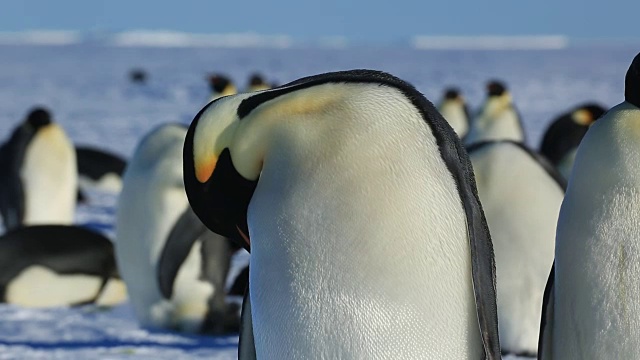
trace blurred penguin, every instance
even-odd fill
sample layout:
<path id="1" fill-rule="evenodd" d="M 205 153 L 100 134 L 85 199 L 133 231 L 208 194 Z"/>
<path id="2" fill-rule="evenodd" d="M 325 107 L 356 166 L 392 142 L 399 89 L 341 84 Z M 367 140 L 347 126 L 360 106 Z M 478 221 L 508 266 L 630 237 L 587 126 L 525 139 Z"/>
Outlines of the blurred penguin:
<path id="1" fill-rule="evenodd" d="M 449 88 L 445 90 L 443 99 L 438 107 L 439 112 L 440 112 L 461 139 L 465 137 L 469 129 L 469 111 L 464 99 L 457 88 Z"/>
<path id="2" fill-rule="evenodd" d="M 255 73 L 250 76 L 249 81 L 246 92 L 252 92 L 271 89 L 271 87 L 264 79 L 262 75 L 258 73 Z"/>
<path id="3" fill-rule="evenodd" d="M 129 73 L 129 79 L 132 83 L 141 84 L 145 84 L 148 78 L 148 76 L 147 72 L 143 69 L 139 68 L 134 68 L 136 69 L 132 69 Z"/>
<path id="4" fill-rule="evenodd" d="M 238 314 L 228 310 L 225 300 L 225 284 L 232 253 L 237 249 L 225 238 L 207 231 L 189 207 L 183 184 L 182 150 L 187 130 L 185 126 L 169 124 L 160 126 L 142 139 L 130 161 L 123 178 L 123 188 L 118 201 L 116 236 L 116 255 L 122 276 L 127 285 L 136 316 L 143 327 L 168 328 L 186 332 L 209 332 L 219 334 L 238 330 L 239 322 Z"/>
<path id="5" fill-rule="evenodd" d="M 104 191 L 119 192 L 122 187 L 122 176 L 126 166 L 126 161 L 120 156 L 107 151 L 89 146 L 76 146 L 76 153 L 79 176 L 79 182 L 81 187 L 92 188 L 97 188 Z"/>
<path id="6" fill-rule="evenodd" d="M 52 121 L 50 113 L 46 109 L 38 107 L 33 109 L 28 115 L 25 121 L 16 128 L 7 142 L 0 147 L 0 195 L 0 212 L 7 230 L 24 225 L 47 224 L 70 224 L 73 220 L 76 203 L 78 178 L 75 149 L 63 129 Z"/>
<path id="7" fill-rule="evenodd" d="M 208 81 L 211 92 L 211 95 L 209 101 L 212 101 L 220 97 L 224 96 L 233 95 L 237 93 L 237 89 L 231 80 L 227 76 L 220 74 L 213 74 L 208 77 Z"/>
<path id="8" fill-rule="evenodd" d="M 465 139 L 465 144 L 470 145 L 477 142 L 493 140 L 510 140 L 520 142 L 524 142 L 525 138 L 522 123 L 519 115 L 512 103 L 512 98 L 504 83 L 494 80 L 489 82 L 486 87 L 487 93 L 487 97 L 479 112 L 475 117 L 471 123 L 470 129 Z"/>
<path id="9" fill-rule="evenodd" d="M 571 111 L 563 114 L 556 118 L 547 129 L 540 146 L 540 153 L 546 157 L 556 167 L 567 180 L 572 168 L 578 146 L 589 128 L 596 120 L 604 114 L 606 110 L 600 105 L 593 103 L 586 103 L 575 108 Z"/>

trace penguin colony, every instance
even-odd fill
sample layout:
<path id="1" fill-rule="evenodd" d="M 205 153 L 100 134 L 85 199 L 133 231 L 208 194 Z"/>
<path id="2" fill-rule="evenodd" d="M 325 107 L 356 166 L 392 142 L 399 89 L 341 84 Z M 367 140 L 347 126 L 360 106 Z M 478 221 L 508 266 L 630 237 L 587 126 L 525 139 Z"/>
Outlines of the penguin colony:
<path id="1" fill-rule="evenodd" d="M 527 146 L 521 119 L 507 85 L 499 80 L 487 81 L 485 102 L 472 114 L 459 88 L 446 88 L 437 108 L 407 82 L 380 71 L 358 70 L 320 74 L 272 88 L 259 73 L 251 75 L 243 94 L 223 73 L 206 76 L 212 97 L 188 126 L 167 123 L 151 131 L 141 141 L 130 160 L 92 145 L 75 146 L 45 107 L 34 108 L 0 146 L 0 214 L 6 232 L 0 238 L 0 301 L 23 306 L 113 305 L 129 300 L 142 327 L 215 334 L 240 333 L 239 359 L 416 358 L 499 359 L 506 354 L 552 359 L 630 359 L 640 357 L 639 289 L 637 283 L 640 254 L 636 239 L 640 209 L 639 162 L 636 139 L 640 134 L 640 54 L 632 61 L 625 78 L 625 101 L 608 111 L 597 103 L 582 103 L 551 122 L 537 152 Z M 115 240 L 73 222 L 76 203 L 84 189 L 96 188 L 119 193 Z M 250 252 L 250 265 L 235 279 L 228 279 L 231 258 L 241 247 Z M 149 77 L 142 68 L 129 73 L 131 81 L 143 86 Z M 226 297 L 244 292 L 241 314 Z"/>

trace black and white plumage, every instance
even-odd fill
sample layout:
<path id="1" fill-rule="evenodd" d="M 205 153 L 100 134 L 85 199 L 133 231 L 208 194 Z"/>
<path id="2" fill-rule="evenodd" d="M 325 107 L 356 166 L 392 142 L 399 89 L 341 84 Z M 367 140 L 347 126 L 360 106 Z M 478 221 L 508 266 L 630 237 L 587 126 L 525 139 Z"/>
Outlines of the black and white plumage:
<path id="1" fill-rule="evenodd" d="M 80 185 L 88 187 L 97 187 L 104 190 L 115 192 L 119 192 L 122 187 L 122 178 L 126 165 L 126 160 L 117 154 L 90 146 L 76 146 L 76 154 Z"/>
<path id="2" fill-rule="evenodd" d="M 187 133 L 184 155 L 185 187 L 193 210 L 209 228 L 226 236 L 242 235 L 251 250 L 249 292 L 245 302 L 239 358 L 376 358 L 380 357 L 498 359 L 500 355 L 496 313 L 493 251 L 486 223 L 477 195 L 471 165 L 457 136 L 431 103 L 409 84 L 383 72 L 356 70 L 307 77 L 271 90 L 222 98 L 209 104 L 196 116 Z"/>
<path id="3" fill-rule="evenodd" d="M 445 90 L 443 98 L 438 106 L 438 110 L 451 126 L 459 137 L 463 140 L 469 130 L 470 113 L 467 105 L 459 90 L 455 88 L 449 88 Z"/>

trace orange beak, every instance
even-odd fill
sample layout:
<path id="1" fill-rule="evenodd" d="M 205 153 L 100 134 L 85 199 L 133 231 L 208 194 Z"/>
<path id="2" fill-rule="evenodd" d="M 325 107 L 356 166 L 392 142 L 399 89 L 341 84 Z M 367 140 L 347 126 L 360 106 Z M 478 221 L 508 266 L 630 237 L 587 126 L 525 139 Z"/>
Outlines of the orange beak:
<path id="1" fill-rule="evenodd" d="M 213 158 L 203 163 L 199 163 L 195 164 L 196 170 L 195 168 L 196 176 L 197 180 L 201 183 L 205 183 L 212 175 L 215 168 L 217 162 L 217 158 Z"/>

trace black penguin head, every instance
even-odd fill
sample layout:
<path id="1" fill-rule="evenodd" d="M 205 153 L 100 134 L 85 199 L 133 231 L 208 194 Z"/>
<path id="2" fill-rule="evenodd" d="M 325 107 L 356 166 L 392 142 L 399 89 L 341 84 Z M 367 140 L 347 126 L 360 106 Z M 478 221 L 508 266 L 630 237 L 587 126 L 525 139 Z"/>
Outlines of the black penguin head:
<path id="1" fill-rule="evenodd" d="M 51 124 L 51 117 L 49 112 L 45 108 L 39 107 L 35 107 L 37 108 L 32 109 L 30 113 L 29 113 L 25 122 L 35 129 L 37 129 L 45 126 Z"/>
<path id="2" fill-rule="evenodd" d="M 640 107 L 640 53 L 635 56 L 635 57 L 627 72 L 625 80 L 625 101 L 629 102 L 637 107 Z"/>
<path id="3" fill-rule="evenodd" d="M 251 75 L 249 79 L 249 85 L 252 86 L 259 86 L 264 85 L 266 84 L 263 77 L 258 73 L 255 73 Z"/>
<path id="4" fill-rule="evenodd" d="M 230 79 L 223 75 L 219 74 L 214 74 L 209 76 L 208 80 L 210 88 L 212 92 L 221 93 L 225 90 L 230 83 Z"/>
<path id="5" fill-rule="evenodd" d="M 453 100 L 458 98 L 460 95 L 460 91 L 456 88 L 447 88 L 445 91 L 445 96 L 444 94 L 445 99 L 449 100 Z"/>
<path id="6" fill-rule="evenodd" d="M 147 73 L 142 69 L 134 69 L 130 71 L 129 76 L 130 80 L 135 83 L 145 83 L 147 78 Z"/>
<path id="7" fill-rule="evenodd" d="M 506 92 L 506 87 L 503 82 L 496 80 L 492 80 L 487 83 L 486 88 L 488 97 L 501 96 Z"/>

